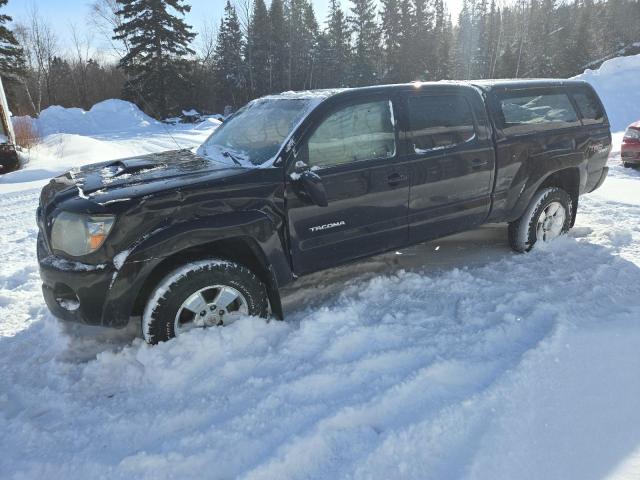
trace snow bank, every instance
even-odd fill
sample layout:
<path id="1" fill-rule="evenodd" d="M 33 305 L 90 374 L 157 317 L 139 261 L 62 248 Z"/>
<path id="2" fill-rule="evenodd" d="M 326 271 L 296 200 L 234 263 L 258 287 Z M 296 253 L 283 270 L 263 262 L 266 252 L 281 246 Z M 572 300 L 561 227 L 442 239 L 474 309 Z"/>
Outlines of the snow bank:
<path id="1" fill-rule="evenodd" d="M 97 135 L 115 132 L 128 132 L 160 126 L 160 123 L 144 113 L 135 104 L 122 100 L 110 99 L 96 104 L 88 111 L 78 108 L 66 108 L 59 106 L 51 106 L 42 111 L 39 117 L 31 120 L 41 136 L 45 136 L 57 133 L 63 133 L 83 135 Z M 31 117 L 18 117 L 22 119 Z"/>
<path id="2" fill-rule="evenodd" d="M 49 107 L 43 111 L 38 119 L 27 117 L 18 117 L 22 120 L 32 121 L 43 139 L 23 155 L 26 164 L 23 169 L 0 177 L 0 186 L 5 185 L 12 190 L 26 189 L 40 186 L 49 179 L 72 168 L 91 163 L 162 151 L 198 147 L 222 122 L 212 117 L 207 117 L 200 123 L 189 125 L 168 125 L 157 121 L 146 115 L 130 102 L 112 99 L 96 104 L 88 111 L 76 108 Z"/>
<path id="3" fill-rule="evenodd" d="M 624 130 L 630 124 L 640 119 L 640 54 L 631 56 L 619 57 L 606 61 L 596 70 L 587 69 L 584 73 L 572 78 L 587 81 L 594 87 L 604 104 L 614 132 Z"/>

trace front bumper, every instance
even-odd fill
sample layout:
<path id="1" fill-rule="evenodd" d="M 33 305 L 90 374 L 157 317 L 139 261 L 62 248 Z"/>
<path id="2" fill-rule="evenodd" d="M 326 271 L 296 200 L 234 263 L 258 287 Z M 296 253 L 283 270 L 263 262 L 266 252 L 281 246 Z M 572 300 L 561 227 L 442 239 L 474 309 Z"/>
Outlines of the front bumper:
<path id="1" fill-rule="evenodd" d="M 63 320 L 93 325 L 102 325 L 102 314 L 109 290 L 116 271 L 112 265 L 91 265 L 70 261 L 47 253 L 43 240 L 39 235 L 38 244 L 38 258 L 44 299 L 50 311 L 57 317 Z"/>
<path id="2" fill-rule="evenodd" d="M 93 270 L 82 270 L 84 264 L 66 263 L 61 259 L 56 257 L 45 257 L 40 263 L 40 275 L 43 283 L 42 288 L 45 301 L 49 309 L 55 316 L 63 320 L 93 325 L 102 325 L 102 314 L 111 280 L 116 271 L 105 267 Z"/>

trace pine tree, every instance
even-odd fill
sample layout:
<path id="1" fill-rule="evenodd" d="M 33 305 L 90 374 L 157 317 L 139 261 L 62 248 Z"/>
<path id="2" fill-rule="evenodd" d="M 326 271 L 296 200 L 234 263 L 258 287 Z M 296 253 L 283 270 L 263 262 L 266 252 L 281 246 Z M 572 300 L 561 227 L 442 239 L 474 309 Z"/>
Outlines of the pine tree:
<path id="1" fill-rule="evenodd" d="M 12 17 L 0 13 L 0 74 L 2 78 L 15 81 L 22 78 L 26 72 L 24 53 L 12 31 L 7 28 L 5 24 L 12 21 Z M 0 8 L 4 7 L 9 0 L 0 0 Z"/>
<path id="2" fill-rule="evenodd" d="M 302 25 L 301 48 L 305 53 L 302 57 L 302 63 L 296 67 L 303 71 L 304 79 L 303 88 L 310 89 L 314 87 L 317 65 L 316 65 L 318 54 L 318 46 L 319 28 L 312 5 L 309 1 L 303 5 Z"/>
<path id="3" fill-rule="evenodd" d="M 558 48 L 558 32 L 555 13 L 556 9 L 555 0 L 542 0 L 540 6 L 538 23 L 542 24 L 537 28 L 542 32 L 541 36 L 538 40 L 538 57 L 537 74 L 541 77 L 552 77 L 556 76 L 558 72 L 554 64 L 554 53 Z"/>
<path id="4" fill-rule="evenodd" d="M 247 68 L 249 76 L 249 84 L 252 97 L 258 97 L 266 94 L 269 90 L 269 50 L 270 36 L 269 15 L 264 0 L 254 0 L 253 9 L 248 31 L 245 56 L 247 63 Z"/>
<path id="5" fill-rule="evenodd" d="M 324 85 L 330 87 L 343 87 L 347 85 L 347 68 L 350 62 L 350 54 L 349 31 L 346 18 L 337 0 L 331 0 L 329 15 L 327 21 L 326 35 L 327 45 L 328 66 L 330 73 L 329 82 Z"/>
<path id="6" fill-rule="evenodd" d="M 453 32 L 453 26 L 450 15 L 447 15 L 442 32 L 442 37 L 440 41 L 439 52 L 440 59 L 438 76 L 436 78 L 437 80 L 448 79 L 452 79 L 452 54 Z"/>
<path id="7" fill-rule="evenodd" d="M 603 33 L 603 46 L 605 50 L 605 54 L 613 53 L 625 46 L 625 29 L 621 27 L 620 23 L 622 18 L 624 18 L 625 0 L 609 0 L 607 3 L 608 8 L 606 8 L 604 16 Z"/>
<path id="8" fill-rule="evenodd" d="M 128 76 L 125 91 L 127 96 L 137 101 L 153 115 L 159 118 L 163 118 L 178 108 L 177 99 L 180 91 L 186 87 L 185 80 L 186 63 L 183 57 L 195 53 L 189 46 L 195 35 L 184 21 L 168 9 L 171 8 L 180 15 L 190 12 L 190 6 L 184 4 L 184 0 L 115 0 L 120 8 L 117 13 L 122 19 L 122 24 L 114 29 L 114 40 L 127 40 L 130 47 L 128 53 L 118 63 Z"/>
<path id="9" fill-rule="evenodd" d="M 574 35 L 571 41 L 572 73 L 574 74 L 581 73 L 587 66 L 591 58 L 591 53 L 593 49 L 592 31 L 593 11 L 594 7 L 593 0 L 584 0 L 580 3 L 576 0 L 575 7 L 578 20 Z"/>
<path id="10" fill-rule="evenodd" d="M 414 53 L 413 39 L 413 34 L 415 30 L 412 0 L 400 0 L 400 27 L 399 50 L 398 81 L 405 82 L 416 80 L 417 70 L 412 57 Z"/>
<path id="11" fill-rule="evenodd" d="M 574 16 L 573 7 L 569 5 L 561 5 L 557 10 L 555 15 L 558 19 L 559 31 L 556 35 L 557 40 L 555 44 L 555 51 L 553 56 L 553 60 L 557 75 L 564 78 L 572 76 L 575 69 L 573 55 L 574 22 L 573 20 Z"/>
<path id="12" fill-rule="evenodd" d="M 316 40 L 317 53 L 315 57 L 314 72 L 312 86 L 311 88 L 323 88 L 331 86 L 333 81 L 332 77 L 336 75 L 331 70 L 331 54 L 328 41 L 328 35 L 326 30 L 324 31 L 319 31 Z"/>
<path id="13" fill-rule="evenodd" d="M 217 105 L 220 111 L 238 107 L 245 101 L 244 90 L 245 86 L 244 63 L 242 56 L 244 45 L 243 37 L 240 24 L 235 7 L 227 0 L 218 33 L 213 70 L 217 94 Z"/>
<path id="14" fill-rule="evenodd" d="M 495 72 L 497 59 L 501 41 L 502 32 L 500 20 L 500 12 L 496 5 L 496 0 L 491 0 L 489 15 L 488 33 L 489 55 L 489 59 L 488 78 L 493 78 Z"/>
<path id="15" fill-rule="evenodd" d="M 455 62 L 455 78 L 462 79 L 467 79 L 471 78 L 473 53 L 473 38 L 474 34 L 472 6 L 468 0 L 463 0 L 462 8 L 459 15 L 456 41 Z"/>
<path id="16" fill-rule="evenodd" d="M 285 17 L 287 28 L 287 52 L 286 50 L 287 65 L 286 88 L 289 90 L 301 89 L 304 82 L 304 77 L 302 65 L 304 55 L 306 54 L 302 47 L 302 38 L 304 34 L 302 24 L 304 0 L 288 0 L 285 4 Z"/>
<path id="17" fill-rule="evenodd" d="M 434 34 L 434 42 L 436 49 L 436 53 L 434 61 L 434 80 L 446 79 L 450 78 L 450 62 L 451 50 L 450 52 L 451 43 L 452 27 L 450 18 L 447 16 L 443 0 L 436 0 L 434 6 L 435 19 Z"/>
<path id="18" fill-rule="evenodd" d="M 398 0 L 382 0 L 381 25 L 384 58 L 383 81 L 393 83 L 401 81 L 401 69 L 400 64 L 401 60 L 400 49 L 400 43 L 402 32 L 401 16 L 400 7 Z"/>
<path id="19" fill-rule="evenodd" d="M 413 24 L 413 30 L 411 33 L 411 43 L 412 47 L 411 56 L 411 61 L 415 69 L 415 79 L 425 80 L 429 79 L 432 75 L 431 69 L 435 60 L 434 49 L 431 44 L 432 40 L 432 16 L 427 4 L 427 0 L 413 0 L 413 13 L 414 17 Z"/>
<path id="20" fill-rule="evenodd" d="M 285 91 L 286 87 L 287 53 L 287 31 L 282 0 L 272 0 L 269 12 L 270 31 L 269 50 L 269 93 Z"/>
<path id="21" fill-rule="evenodd" d="M 352 86 L 370 85 L 378 82 L 376 67 L 379 57 L 379 45 L 378 40 L 379 36 L 378 27 L 375 21 L 376 14 L 375 5 L 373 0 L 351 0 L 353 4 L 351 9 L 352 15 L 349 19 L 355 39 L 354 39 L 352 68 L 350 77 Z"/>
<path id="22" fill-rule="evenodd" d="M 511 43 L 507 43 L 498 58 L 496 66 L 495 78 L 515 78 L 517 67 L 517 56 Z"/>
<path id="23" fill-rule="evenodd" d="M 487 6 L 487 0 L 478 0 L 474 13 L 474 21 L 473 19 L 475 39 L 472 57 L 472 72 L 471 77 L 476 78 L 487 78 L 490 71 L 490 49 L 489 26 L 489 16 Z"/>

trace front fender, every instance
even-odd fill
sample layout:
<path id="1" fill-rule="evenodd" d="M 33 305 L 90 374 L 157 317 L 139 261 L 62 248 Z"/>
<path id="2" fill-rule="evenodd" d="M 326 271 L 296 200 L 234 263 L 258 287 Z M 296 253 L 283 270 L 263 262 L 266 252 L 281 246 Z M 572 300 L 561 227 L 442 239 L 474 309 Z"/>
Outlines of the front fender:
<path id="1" fill-rule="evenodd" d="M 255 211 L 225 213 L 211 217 L 177 223 L 169 227 L 152 232 L 131 246 L 127 253 L 122 253 L 126 258 L 114 274 L 103 311 L 102 325 L 125 326 L 133 310 L 139 293 L 156 268 L 166 259 L 186 250 L 220 240 L 241 237 L 250 238 L 255 246 L 254 253 L 270 277 L 270 295 L 280 286 L 290 282 L 293 277 L 287 252 L 279 233 L 279 227 L 266 213 Z"/>

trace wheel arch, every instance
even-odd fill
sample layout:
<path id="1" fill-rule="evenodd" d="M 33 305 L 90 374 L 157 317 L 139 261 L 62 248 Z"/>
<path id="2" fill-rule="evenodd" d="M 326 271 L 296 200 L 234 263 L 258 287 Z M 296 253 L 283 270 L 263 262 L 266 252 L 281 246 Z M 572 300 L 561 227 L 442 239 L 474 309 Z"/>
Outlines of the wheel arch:
<path id="1" fill-rule="evenodd" d="M 557 187 L 562 189 L 568 193 L 571 199 L 571 216 L 571 226 L 573 226 L 575 222 L 578 205 L 581 178 L 580 173 L 580 169 L 577 167 L 570 167 L 556 171 L 548 175 L 541 183 L 536 190 L 537 191 L 550 187 Z"/>
<path id="2" fill-rule="evenodd" d="M 187 221 L 175 225 L 170 228 L 158 230 L 141 239 L 131 247 L 125 262 L 114 275 L 102 314 L 102 325 L 125 326 L 130 317 L 139 315 L 144 307 L 144 303 L 155 286 L 169 271 L 187 262 L 207 258 L 221 257 L 241 264 L 252 270 L 266 286 L 273 315 L 283 318 L 279 290 L 280 286 L 290 282 L 293 278 L 286 246 L 279 233 L 279 225 L 268 215 L 259 211 L 246 211 Z"/>
<path id="3" fill-rule="evenodd" d="M 536 181 L 530 183 L 528 187 L 524 188 L 522 193 L 510 217 L 509 221 L 515 220 L 523 214 L 529 205 L 536 193 L 545 188 L 552 187 L 557 187 L 566 191 L 569 195 L 572 201 L 572 227 L 576 217 L 581 180 L 581 173 L 579 167 L 573 166 L 552 171 L 541 177 Z"/>
<path id="4" fill-rule="evenodd" d="M 222 238 L 190 247 L 176 252 L 160 261 L 147 276 L 136 297 L 133 307 L 132 316 L 141 315 L 144 309 L 146 302 L 156 285 L 168 274 L 186 263 L 211 258 L 219 258 L 232 261 L 242 265 L 254 272 L 266 287 L 272 313 L 282 320 L 283 315 L 277 280 L 264 253 L 256 240 L 245 235 Z"/>

